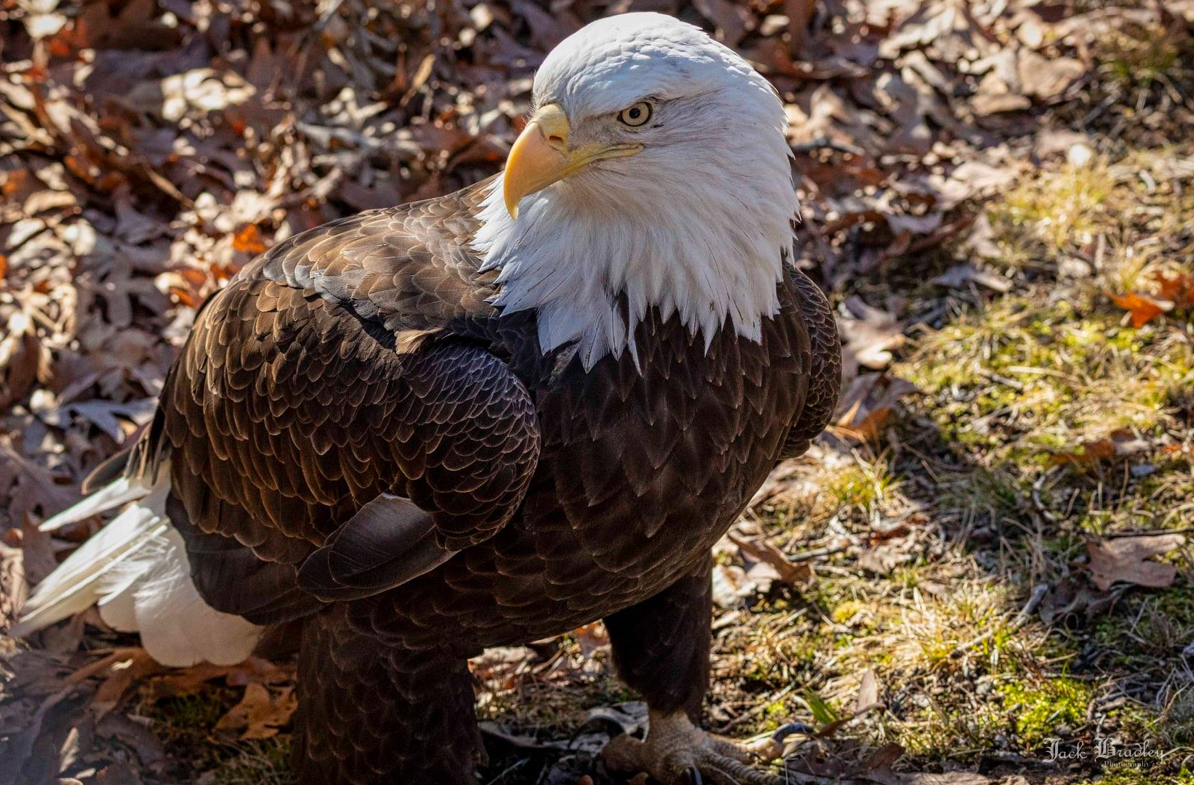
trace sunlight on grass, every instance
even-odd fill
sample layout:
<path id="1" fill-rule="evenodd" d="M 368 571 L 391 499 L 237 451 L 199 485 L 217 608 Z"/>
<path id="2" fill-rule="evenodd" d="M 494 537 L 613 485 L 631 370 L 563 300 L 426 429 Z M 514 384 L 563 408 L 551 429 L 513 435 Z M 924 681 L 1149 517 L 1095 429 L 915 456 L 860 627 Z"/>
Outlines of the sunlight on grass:
<path id="1" fill-rule="evenodd" d="M 898 486 L 898 480 L 893 477 L 885 460 L 880 458 L 870 463 L 857 456 L 855 461 L 840 468 L 829 478 L 826 492 L 838 508 L 856 506 L 867 513 L 871 513 L 883 505 Z"/>
<path id="2" fill-rule="evenodd" d="M 1071 245 L 1079 245 L 1091 242 L 1106 202 L 1114 187 L 1114 179 L 1105 161 L 1081 166 L 1067 165 L 1058 172 L 1024 182 L 991 207 L 990 216 L 997 235 L 1010 249 L 1022 248 L 1024 235 L 1039 240 L 1055 251 Z"/>
<path id="3" fill-rule="evenodd" d="M 921 502 L 958 534 L 957 550 L 899 565 L 889 573 L 863 617 L 848 600 L 831 605 L 833 622 L 852 626 L 855 647 L 838 655 L 849 668 L 867 663 L 917 697 L 881 722 L 883 738 L 895 739 L 917 757 L 961 757 L 998 747 L 1032 755 L 1049 737 L 1082 738 L 1097 721 L 1100 733 L 1175 749 L 1194 743 L 1194 692 L 1173 667 L 1194 635 L 1194 607 L 1184 578 L 1168 589 L 1128 591 L 1117 605 L 1046 628 L 1037 614 L 1018 615 L 1031 587 L 1084 586 L 1089 537 L 1188 526 L 1194 492 L 1194 459 L 1187 447 L 1194 420 L 1194 316 L 1179 307 L 1135 328 L 1108 293 L 1155 292 L 1158 274 L 1189 274 L 1189 213 L 1194 206 L 1187 149 L 1135 152 L 1035 174 L 986 207 L 1002 257 L 993 263 L 1016 269 L 1017 287 L 1007 294 L 970 299 L 937 330 L 927 331 L 893 371 L 924 393 L 908 401 L 901 439 L 915 442 L 918 459 L 934 468 L 930 493 L 916 494 L 917 460 L 894 453 L 886 467 L 899 484 L 895 492 Z M 1085 445 L 1115 437 L 1114 456 L 1083 461 Z M 938 441 L 925 436 L 924 422 L 932 422 Z M 1133 781 L 1111 767 L 1114 783 Z"/>
<path id="4" fill-rule="evenodd" d="M 1025 467 L 1025 461 L 1048 469 L 1050 454 L 1071 450 L 1082 441 L 1126 429 L 1140 434 L 1155 433 L 1173 425 L 1171 403 L 1182 396 L 1194 377 L 1194 353 L 1187 341 L 1148 341 L 1151 331 L 1121 326 L 1118 315 L 1105 309 L 1094 292 L 1077 301 L 1050 301 L 1039 293 L 1007 298 L 989 306 L 985 312 L 971 314 L 923 341 L 915 357 L 900 367 L 899 372 L 942 402 L 933 414 L 946 432 L 961 442 Z"/>
<path id="5" fill-rule="evenodd" d="M 1092 687 L 1085 682 L 1064 677 L 1046 680 L 1034 685 L 1018 682 L 1001 685 L 998 690 L 1003 699 L 1005 708 L 1014 718 L 1014 726 L 1021 743 L 1029 748 L 1035 748 L 1048 738 L 1066 729 L 1070 730 L 1085 723 L 1087 708 L 1092 697 Z"/>

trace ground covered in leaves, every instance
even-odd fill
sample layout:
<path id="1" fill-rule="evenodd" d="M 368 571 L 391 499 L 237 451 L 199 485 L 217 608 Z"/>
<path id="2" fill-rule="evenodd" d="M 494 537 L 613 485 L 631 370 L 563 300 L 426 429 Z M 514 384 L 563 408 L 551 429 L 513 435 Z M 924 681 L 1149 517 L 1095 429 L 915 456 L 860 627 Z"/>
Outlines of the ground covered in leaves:
<path id="1" fill-rule="evenodd" d="M 741 737 L 797 719 L 817 733 L 790 737 L 786 770 L 792 782 L 954 783 L 1017 782 L 1194 782 L 1194 571 L 1186 538 L 1194 528 L 1194 224 L 1194 3 L 1004 0 L 613 0 L 387 3 L 263 0 L 0 1 L 0 623 L 12 616 L 25 592 L 100 522 L 47 538 L 35 524 L 78 498 L 78 480 L 142 426 L 198 304 L 256 254 L 289 235 L 347 213 L 442 193 L 497 171 L 529 101 L 530 77 L 546 50 L 589 19 L 626 10 L 663 10 L 702 25 L 752 60 L 785 97 L 804 206 L 799 262 L 833 296 L 846 345 L 847 371 L 839 420 L 804 459 L 779 467 L 717 553 L 714 684 L 705 725 Z M 237 667 L 163 671 L 91 613 L 23 643 L 0 637 L 0 784 L 286 783 L 294 663 L 256 659 Z M 603 630 L 596 624 L 556 640 L 488 653 L 473 664 L 490 758 L 478 781 L 492 785 L 610 783 L 595 755 L 612 733 L 642 731 L 643 707 L 613 677 Z"/>

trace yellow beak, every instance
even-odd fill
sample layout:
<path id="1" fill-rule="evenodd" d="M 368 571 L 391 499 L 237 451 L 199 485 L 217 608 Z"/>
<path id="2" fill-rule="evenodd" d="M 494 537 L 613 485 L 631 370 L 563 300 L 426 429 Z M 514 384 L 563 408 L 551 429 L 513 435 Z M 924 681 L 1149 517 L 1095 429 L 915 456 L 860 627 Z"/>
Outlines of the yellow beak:
<path id="1" fill-rule="evenodd" d="M 504 202 L 511 217 L 517 219 L 519 203 L 523 197 L 533 194 L 562 179 L 595 160 L 632 155 L 642 150 L 642 144 L 625 144 L 611 145 L 589 144 L 574 148 L 570 143 L 571 127 L 568 117 L 558 104 L 549 104 L 540 108 L 530 120 L 512 147 L 505 169 L 503 189 Z"/>

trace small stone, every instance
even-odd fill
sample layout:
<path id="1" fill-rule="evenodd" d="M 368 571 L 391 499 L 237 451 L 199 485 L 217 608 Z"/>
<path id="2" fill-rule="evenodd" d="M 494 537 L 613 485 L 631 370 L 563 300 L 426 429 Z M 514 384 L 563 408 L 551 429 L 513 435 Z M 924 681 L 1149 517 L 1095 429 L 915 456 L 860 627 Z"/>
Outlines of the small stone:
<path id="1" fill-rule="evenodd" d="M 1095 155 L 1095 151 L 1088 145 L 1084 143 L 1078 143 L 1071 146 L 1067 152 L 1067 162 L 1072 166 L 1079 168 L 1085 167 L 1091 163 Z"/>

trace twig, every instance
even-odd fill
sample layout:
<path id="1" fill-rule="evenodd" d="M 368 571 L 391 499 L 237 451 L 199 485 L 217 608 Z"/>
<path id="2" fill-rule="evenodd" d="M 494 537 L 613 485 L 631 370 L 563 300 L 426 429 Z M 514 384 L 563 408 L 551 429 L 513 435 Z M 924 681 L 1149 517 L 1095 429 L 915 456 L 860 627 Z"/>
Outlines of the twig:
<path id="1" fill-rule="evenodd" d="M 719 730 L 720 733 L 724 733 L 759 714 L 763 713 L 767 708 L 783 698 L 793 691 L 793 684 L 788 686 L 764 700 L 759 702 L 752 708 L 748 711 L 735 717 L 725 724 Z"/>
<path id="2" fill-rule="evenodd" d="M 1034 505 L 1039 513 L 1047 520 L 1053 524 L 1058 520 L 1052 512 L 1045 508 L 1041 495 L 1042 488 L 1051 475 L 1055 474 L 1061 467 L 1054 467 L 1047 471 L 1034 481 L 1031 494 Z"/>
<path id="3" fill-rule="evenodd" d="M 796 563 L 808 561 L 824 556 L 836 554 L 846 550 L 849 546 L 849 543 L 830 546 L 828 546 L 799 553 L 788 557 L 788 561 Z"/>
<path id="4" fill-rule="evenodd" d="M 978 374 L 990 380 L 1011 388 L 1017 391 L 1023 391 L 1024 386 L 1021 382 L 981 368 L 977 370 Z"/>
<path id="5" fill-rule="evenodd" d="M 1134 537 L 1159 536 L 1169 534 L 1187 534 L 1194 533 L 1194 527 L 1184 527 L 1176 529 L 1155 529 L 1128 531 L 1108 533 L 1102 536 L 1106 539 L 1110 539 Z"/>

